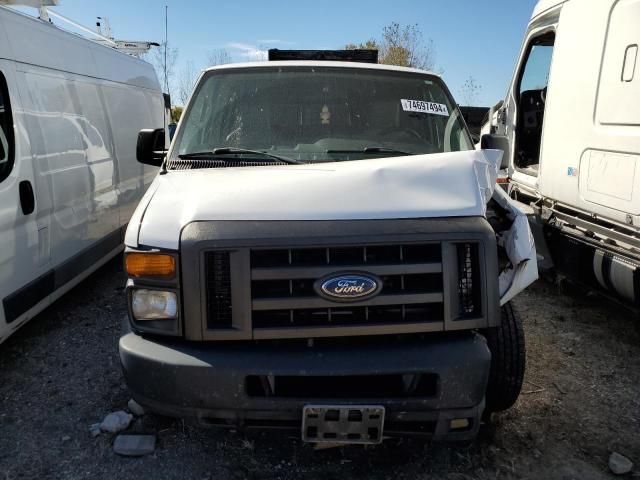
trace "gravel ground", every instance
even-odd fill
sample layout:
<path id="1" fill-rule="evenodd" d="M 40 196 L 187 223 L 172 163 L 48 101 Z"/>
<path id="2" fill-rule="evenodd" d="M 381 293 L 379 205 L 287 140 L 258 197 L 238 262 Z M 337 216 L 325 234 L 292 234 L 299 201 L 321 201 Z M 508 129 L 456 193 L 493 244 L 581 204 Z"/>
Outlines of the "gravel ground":
<path id="1" fill-rule="evenodd" d="M 0 346 L 0 478 L 122 478 L 241 479 L 340 478 L 405 479 L 424 478 L 471 479 L 507 478 L 592 479 L 612 478 L 606 463 L 612 450 L 622 453 L 637 464 L 631 477 L 640 477 L 640 322 L 630 314 L 590 295 L 562 292 L 554 285 L 538 282 L 514 302 L 526 325 L 528 366 L 523 393 L 515 407 L 484 427 L 476 443 L 467 448 L 431 445 L 415 440 L 393 440 L 375 448 L 352 447 L 317 450 L 288 435 L 270 433 L 245 435 L 191 427 L 181 421 L 147 415 L 135 421 L 129 431 L 158 435 L 156 453 L 144 458 L 121 458 L 112 452 L 113 435 L 103 434 L 93 439 L 88 428 L 110 412 L 126 408 L 129 397 L 121 375 L 117 351 L 120 322 L 126 313 L 122 288 L 125 282 L 120 259 L 113 260 Z"/>

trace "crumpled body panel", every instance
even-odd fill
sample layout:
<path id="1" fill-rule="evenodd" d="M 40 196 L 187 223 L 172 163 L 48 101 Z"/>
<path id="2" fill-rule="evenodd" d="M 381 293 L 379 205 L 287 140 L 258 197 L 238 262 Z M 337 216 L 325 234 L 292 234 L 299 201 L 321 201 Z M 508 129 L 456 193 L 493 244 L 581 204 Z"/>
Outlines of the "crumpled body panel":
<path id="1" fill-rule="evenodd" d="M 499 286 L 501 305 L 506 303 L 538 278 L 537 258 L 534 240 L 526 214 L 503 190 L 498 188 L 493 192 L 493 199 L 502 207 L 513 222 L 509 230 L 502 232 L 498 232 L 498 241 L 504 248 L 511 263 L 511 268 L 504 270 L 499 277 Z"/>
<path id="2" fill-rule="evenodd" d="M 156 178 L 146 204 L 142 203 L 132 220 L 126 241 L 129 246 L 146 245 L 177 250 L 181 228 L 194 221 L 239 220 L 338 220 L 484 216 L 494 187 L 501 152 L 484 150 L 305 165 L 205 169 L 169 172 Z"/>

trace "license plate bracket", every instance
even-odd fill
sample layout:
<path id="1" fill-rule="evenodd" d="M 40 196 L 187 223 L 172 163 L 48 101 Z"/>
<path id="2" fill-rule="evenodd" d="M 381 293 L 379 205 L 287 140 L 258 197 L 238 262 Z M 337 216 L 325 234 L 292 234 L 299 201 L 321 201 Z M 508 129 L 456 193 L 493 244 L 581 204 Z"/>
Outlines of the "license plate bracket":
<path id="1" fill-rule="evenodd" d="M 375 444 L 382 443 L 385 413 L 385 407 L 377 405 L 307 405 L 303 408 L 302 431 L 302 441 L 312 443 Z"/>

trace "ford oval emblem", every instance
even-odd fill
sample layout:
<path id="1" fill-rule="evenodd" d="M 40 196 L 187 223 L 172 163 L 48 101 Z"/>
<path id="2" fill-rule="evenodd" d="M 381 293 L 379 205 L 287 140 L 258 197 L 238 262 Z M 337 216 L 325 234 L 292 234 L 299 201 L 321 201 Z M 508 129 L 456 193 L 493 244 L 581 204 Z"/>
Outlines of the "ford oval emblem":
<path id="1" fill-rule="evenodd" d="M 360 273 L 347 273 L 345 274 L 335 274 L 324 278 L 316 282 L 316 290 L 321 296 L 334 301 L 348 302 L 349 301 L 361 301 L 367 298 L 377 295 L 381 289 L 382 283 L 378 278 L 370 274 Z"/>

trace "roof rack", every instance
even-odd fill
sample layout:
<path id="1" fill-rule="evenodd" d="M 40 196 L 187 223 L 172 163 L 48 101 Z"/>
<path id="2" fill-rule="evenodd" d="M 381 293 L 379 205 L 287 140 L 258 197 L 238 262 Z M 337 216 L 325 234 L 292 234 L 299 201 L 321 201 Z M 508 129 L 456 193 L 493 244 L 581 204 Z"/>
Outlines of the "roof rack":
<path id="1" fill-rule="evenodd" d="M 268 52 L 268 61 L 275 61 L 311 60 L 320 61 L 341 61 L 367 63 L 378 63 L 378 50 L 368 49 L 340 50 L 288 50 L 270 49 Z"/>
<path id="2" fill-rule="evenodd" d="M 90 40 L 130 55 L 132 56 L 139 57 L 150 50 L 154 46 L 160 46 L 155 42 L 142 41 L 116 40 L 111 34 L 111 30 L 108 24 L 108 19 L 104 18 L 98 17 L 97 28 L 96 32 L 52 10 L 48 10 L 48 7 L 58 6 L 61 0 L 0 0 L 0 6 L 21 6 L 32 7 L 38 9 L 39 15 L 39 19 L 45 22 L 52 23 L 50 16 L 54 17 L 91 36 Z M 105 22 L 105 33 L 103 34 L 101 22 Z"/>
<path id="3" fill-rule="evenodd" d="M 53 6 L 57 6 L 59 4 L 59 0 L 0 0 L 0 5 L 7 6 L 24 6 L 31 7 L 35 8 L 39 10 L 39 17 L 44 21 L 50 21 L 48 13 L 47 7 Z"/>

